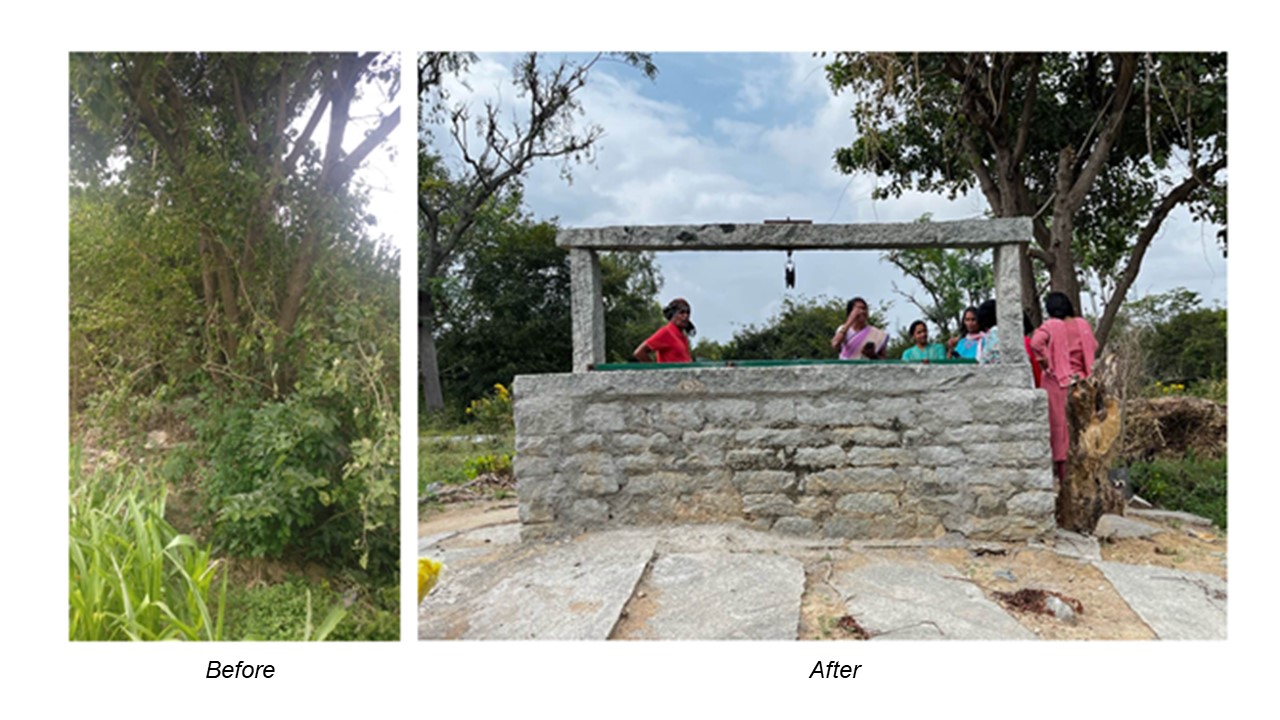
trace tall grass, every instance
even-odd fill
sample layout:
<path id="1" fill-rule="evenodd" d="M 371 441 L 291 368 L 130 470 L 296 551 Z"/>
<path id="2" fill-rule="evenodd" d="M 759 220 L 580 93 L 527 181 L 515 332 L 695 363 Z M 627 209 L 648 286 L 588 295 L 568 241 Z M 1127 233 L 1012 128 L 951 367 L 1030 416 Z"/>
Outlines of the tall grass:
<path id="1" fill-rule="evenodd" d="M 180 533 L 164 519 L 165 491 L 163 483 L 151 482 L 139 471 L 118 471 L 82 476 L 78 453 L 73 451 L 71 475 L 70 524 L 69 636 L 71 640 L 222 640 L 226 590 L 225 574 L 215 607 L 211 606 L 214 581 L 220 563 L 212 559 L 210 548 L 198 545 L 190 536 Z"/>

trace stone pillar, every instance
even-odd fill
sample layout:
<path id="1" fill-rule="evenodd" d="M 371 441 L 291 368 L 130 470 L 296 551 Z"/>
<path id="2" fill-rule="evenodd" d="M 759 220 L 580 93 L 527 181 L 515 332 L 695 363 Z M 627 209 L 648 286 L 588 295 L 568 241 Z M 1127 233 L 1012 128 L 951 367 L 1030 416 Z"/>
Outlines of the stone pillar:
<path id="1" fill-rule="evenodd" d="M 571 308 L 573 343 L 573 372 L 586 372 L 592 364 L 603 362 L 605 357 L 605 326 L 601 274 L 598 256 L 594 250 L 570 248 L 571 292 Z"/>
<path id="2" fill-rule="evenodd" d="M 1029 365 L 1023 340 L 1021 271 L 1020 266 L 1020 255 L 1026 251 L 1026 243 L 1011 243 L 995 246 L 994 251 L 994 281 L 997 306 L 997 326 L 999 330 L 1001 363 L 1022 366 L 1030 379 Z"/>

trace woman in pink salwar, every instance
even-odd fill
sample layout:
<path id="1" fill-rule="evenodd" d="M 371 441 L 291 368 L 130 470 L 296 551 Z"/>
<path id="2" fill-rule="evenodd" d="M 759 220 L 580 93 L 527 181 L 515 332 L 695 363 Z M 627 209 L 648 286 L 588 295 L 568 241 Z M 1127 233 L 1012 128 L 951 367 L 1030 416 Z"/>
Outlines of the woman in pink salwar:
<path id="1" fill-rule="evenodd" d="M 1066 410 L 1067 389 L 1076 381 L 1090 376 L 1098 344 L 1087 321 L 1075 316 L 1074 308 L 1068 297 L 1060 292 L 1052 292 L 1045 298 L 1045 308 L 1049 318 L 1031 335 L 1031 351 L 1043 370 L 1042 383 L 1048 397 L 1051 451 L 1056 476 L 1060 482 L 1065 480 L 1069 440 Z"/>

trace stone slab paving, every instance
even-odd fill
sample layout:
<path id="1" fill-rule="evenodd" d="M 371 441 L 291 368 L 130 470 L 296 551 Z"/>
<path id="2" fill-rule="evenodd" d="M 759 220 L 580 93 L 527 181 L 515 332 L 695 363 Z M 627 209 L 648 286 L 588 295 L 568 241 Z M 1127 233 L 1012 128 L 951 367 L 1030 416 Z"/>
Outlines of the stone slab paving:
<path id="1" fill-rule="evenodd" d="M 1110 539 L 1146 538 L 1166 530 L 1165 527 L 1134 519 L 1112 514 L 1103 514 L 1099 518 L 1092 534 L 1095 538 Z"/>
<path id="2" fill-rule="evenodd" d="M 1056 528 L 1054 536 L 1054 543 L 1053 550 L 1059 555 L 1081 560 L 1102 560 L 1100 544 L 1096 538 L 1066 530 L 1061 528 Z"/>
<path id="3" fill-rule="evenodd" d="M 494 560 L 486 562 L 474 555 L 461 557 L 450 567 L 446 547 L 446 567 L 436 588 L 419 607 L 419 639 L 519 639 L 606 640 L 654 552 L 654 537 L 631 533 L 606 533 L 583 536 L 568 542 L 544 545 L 493 546 Z"/>
<path id="4" fill-rule="evenodd" d="M 831 584 L 844 596 L 849 614 L 876 639 L 959 639 L 963 640 L 1034 639 L 1034 635 L 996 604 L 985 598 L 977 586 L 959 578 L 964 576 L 956 568 L 939 563 L 920 562 L 916 563 L 876 563 L 834 575 Z"/>
<path id="5" fill-rule="evenodd" d="M 1151 566 L 1100 561 L 1094 563 L 1104 574 L 1113 587 L 1160 639 L 1227 639 L 1226 608 L 1227 604 L 1226 581 L 1209 574 Z"/>
<path id="6" fill-rule="evenodd" d="M 658 555 L 647 581 L 643 584 L 652 612 L 632 637 L 652 639 L 717 639 L 796 640 L 805 579 L 803 565 L 795 559 L 780 555 L 757 553 L 706 552 L 702 553 Z"/>

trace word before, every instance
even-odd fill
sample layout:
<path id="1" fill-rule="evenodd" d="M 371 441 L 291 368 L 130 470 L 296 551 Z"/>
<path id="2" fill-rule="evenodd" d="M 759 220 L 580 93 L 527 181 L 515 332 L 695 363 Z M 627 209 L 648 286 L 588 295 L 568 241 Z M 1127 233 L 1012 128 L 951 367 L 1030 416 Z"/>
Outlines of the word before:
<path id="1" fill-rule="evenodd" d="M 252 665 L 246 664 L 242 661 L 237 661 L 234 666 L 228 663 L 224 665 L 215 660 L 209 662 L 206 679 L 219 678 L 273 678 L 275 670 L 272 664 L 259 665 Z"/>
<path id="2" fill-rule="evenodd" d="M 837 661 L 829 661 L 824 665 L 822 661 L 818 661 L 811 672 L 809 678 L 817 677 L 822 678 L 856 678 L 857 670 L 863 666 L 861 664 L 855 665 L 841 664 Z"/>

